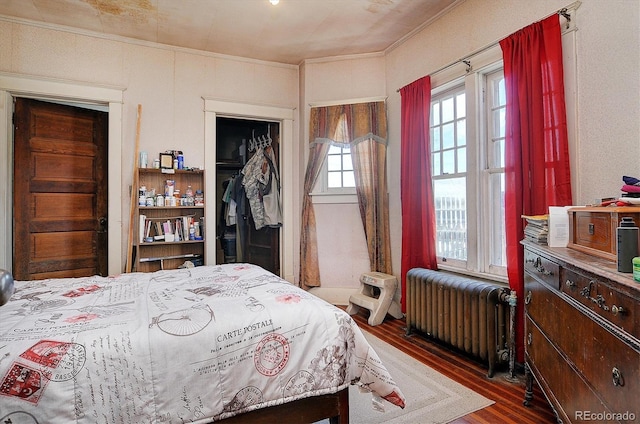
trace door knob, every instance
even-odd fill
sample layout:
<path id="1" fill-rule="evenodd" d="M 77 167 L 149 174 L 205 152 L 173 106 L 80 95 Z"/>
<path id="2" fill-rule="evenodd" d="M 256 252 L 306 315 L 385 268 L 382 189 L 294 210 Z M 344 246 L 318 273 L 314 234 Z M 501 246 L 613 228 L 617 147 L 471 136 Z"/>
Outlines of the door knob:
<path id="1" fill-rule="evenodd" d="M 98 232 L 106 232 L 107 230 L 107 222 L 108 222 L 106 217 L 99 217 L 98 220 L 99 227 Z"/>

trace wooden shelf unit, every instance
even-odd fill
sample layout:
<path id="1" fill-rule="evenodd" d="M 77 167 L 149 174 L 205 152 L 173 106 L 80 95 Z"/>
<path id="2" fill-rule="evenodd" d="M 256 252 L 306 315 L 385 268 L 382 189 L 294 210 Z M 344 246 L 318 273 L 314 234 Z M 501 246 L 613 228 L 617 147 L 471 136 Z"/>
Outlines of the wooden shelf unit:
<path id="1" fill-rule="evenodd" d="M 205 251 L 204 222 L 206 200 L 205 196 L 205 205 L 193 206 L 143 206 L 138 203 L 135 213 L 135 231 L 134 236 L 135 258 L 133 271 L 142 272 L 151 272 L 163 269 L 176 269 L 186 261 L 191 260 L 204 264 Z M 204 170 L 175 170 L 167 172 L 161 169 L 145 168 L 138 169 L 139 183 L 138 192 L 143 185 L 148 192 L 155 189 L 155 194 L 164 194 L 166 181 L 172 179 L 175 183 L 174 188 L 184 194 L 188 186 L 191 186 L 194 194 L 198 189 L 205 193 L 204 180 Z M 169 221 L 174 229 L 176 220 L 183 221 L 183 217 L 189 217 L 200 224 L 201 240 L 188 240 L 188 228 L 180 241 L 157 240 L 152 242 L 145 242 L 140 233 L 141 215 L 146 216 L 146 221 L 162 223 Z M 149 235 L 156 234 L 153 228 Z"/>

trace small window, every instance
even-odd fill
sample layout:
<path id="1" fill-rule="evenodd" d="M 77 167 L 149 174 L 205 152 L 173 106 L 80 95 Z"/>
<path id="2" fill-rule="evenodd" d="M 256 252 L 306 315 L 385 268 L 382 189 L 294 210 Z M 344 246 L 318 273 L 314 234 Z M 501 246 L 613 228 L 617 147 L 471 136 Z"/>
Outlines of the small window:
<path id="1" fill-rule="evenodd" d="M 350 146 L 346 145 L 345 147 L 333 145 L 329 149 L 326 161 L 326 165 L 327 171 L 326 175 L 327 183 L 326 185 L 328 189 L 355 188 L 355 181 Z"/>
<path id="2" fill-rule="evenodd" d="M 354 172 L 351 154 L 351 149 L 349 145 L 331 145 L 328 151 L 327 156 L 322 169 L 312 193 L 314 203 L 357 203 Z"/>

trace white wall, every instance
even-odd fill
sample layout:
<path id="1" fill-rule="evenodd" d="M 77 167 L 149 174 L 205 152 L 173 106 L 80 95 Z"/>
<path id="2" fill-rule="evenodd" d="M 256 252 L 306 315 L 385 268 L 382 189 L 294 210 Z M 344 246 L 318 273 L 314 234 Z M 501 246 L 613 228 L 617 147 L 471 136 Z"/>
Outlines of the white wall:
<path id="1" fill-rule="evenodd" d="M 124 264 L 128 229 L 129 203 L 129 189 L 132 179 L 137 104 L 142 104 L 140 150 L 148 152 L 150 159 L 166 149 L 178 149 L 185 153 L 185 166 L 202 166 L 205 151 L 204 98 L 234 101 L 244 103 L 296 108 L 298 103 L 298 66 L 249 60 L 147 43 L 139 43 L 126 39 L 104 37 L 88 33 L 71 33 L 60 28 L 53 29 L 0 20 L 0 73 L 85 85 L 110 87 L 123 90 L 122 129 L 122 150 L 119 165 L 122 183 L 120 200 L 123 220 L 121 224 L 122 246 L 109 246 L 110 255 L 122 255 Z M 11 213 L 10 205 L 4 205 L 2 213 Z M 0 144 L 11 142 L 3 137 Z M 7 152 L 8 146 L 0 145 Z"/>
<path id="2" fill-rule="evenodd" d="M 577 204 L 588 204 L 597 198 L 620 195 L 621 175 L 639 176 L 640 172 L 640 0 L 612 0 L 605 2 L 594 0 L 584 0 L 578 11 L 577 53 L 578 83 L 577 93 L 578 119 L 578 147 Z"/>

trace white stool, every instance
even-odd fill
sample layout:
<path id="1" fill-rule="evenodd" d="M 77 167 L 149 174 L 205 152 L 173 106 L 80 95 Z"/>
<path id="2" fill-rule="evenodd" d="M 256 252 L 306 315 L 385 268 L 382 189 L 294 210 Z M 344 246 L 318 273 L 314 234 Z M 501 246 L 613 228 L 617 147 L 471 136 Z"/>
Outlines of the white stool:
<path id="1" fill-rule="evenodd" d="M 397 285 L 397 280 L 395 276 L 379 272 L 368 272 L 361 275 L 360 280 L 361 285 L 359 293 L 351 295 L 349 301 L 349 305 L 346 310 L 348 314 L 353 315 L 357 313 L 360 307 L 364 307 L 370 311 L 370 315 L 367 323 L 373 327 L 382 323 L 387 313 L 398 319 L 403 317 L 400 306 L 397 302 L 393 299 Z M 374 293 L 374 287 L 378 288 L 380 292 L 378 296 Z"/>

